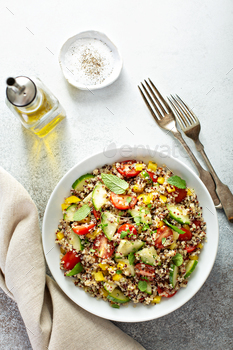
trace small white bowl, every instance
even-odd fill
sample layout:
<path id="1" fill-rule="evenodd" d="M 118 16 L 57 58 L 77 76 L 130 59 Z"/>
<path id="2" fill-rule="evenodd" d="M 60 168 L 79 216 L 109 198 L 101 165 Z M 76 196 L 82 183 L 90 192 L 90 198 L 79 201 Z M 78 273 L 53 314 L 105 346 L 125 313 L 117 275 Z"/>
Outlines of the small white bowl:
<path id="1" fill-rule="evenodd" d="M 98 316 L 108 319 L 121 322 L 139 322 L 146 321 L 158 318 L 168 314 L 179 308 L 187 302 L 195 295 L 205 282 L 214 264 L 217 252 L 219 235 L 216 209 L 208 191 L 197 175 L 183 163 L 176 159 L 159 152 L 155 152 L 153 148 L 141 149 L 143 148 L 135 146 L 130 149 L 131 153 L 124 157 L 121 148 L 115 148 L 108 151 L 105 150 L 82 161 L 67 172 L 57 185 L 52 193 L 47 205 L 44 216 L 42 232 L 43 248 L 48 265 L 53 276 L 63 291 L 77 304 L 86 310 Z M 69 195 L 70 189 L 72 184 L 78 177 L 106 164 L 111 164 L 117 161 L 122 161 L 128 159 L 134 159 L 141 160 L 147 163 L 152 159 L 160 165 L 165 164 L 177 174 L 186 180 L 187 186 L 195 189 L 200 204 L 203 208 L 203 217 L 207 224 L 207 241 L 201 253 L 197 267 L 190 278 L 186 288 L 181 288 L 175 296 L 171 298 L 162 298 L 161 303 L 154 306 L 146 306 L 141 304 L 134 308 L 133 303 L 129 303 L 128 307 L 123 306 L 119 309 L 115 309 L 110 307 L 109 303 L 92 297 L 82 289 L 74 285 L 72 279 L 64 277 L 64 272 L 60 270 L 60 249 L 55 243 L 55 232 L 62 216 L 61 205 L 65 197 Z"/>
<path id="2" fill-rule="evenodd" d="M 83 90 L 87 90 L 87 88 L 90 90 L 99 89 L 107 86 L 113 83 L 119 76 L 123 65 L 123 61 L 121 56 L 117 48 L 107 36 L 103 33 L 96 31 L 84 31 L 68 39 L 63 45 L 60 51 L 59 57 L 59 61 L 63 74 L 65 78 L 70 84 L 79 89 Z M 75 79 L 74 75 L 65 64 L 65 56 L 72 44 L 73 44 L 79 39 L 83 39 L 85 38 L 96 39 L 101 41 L 108 46 L 108 48 L 112 51 L 114 62 L 113 69 L 109 76 L 105 79 L 102 83 L 89 85 L 85 85 Z"/>

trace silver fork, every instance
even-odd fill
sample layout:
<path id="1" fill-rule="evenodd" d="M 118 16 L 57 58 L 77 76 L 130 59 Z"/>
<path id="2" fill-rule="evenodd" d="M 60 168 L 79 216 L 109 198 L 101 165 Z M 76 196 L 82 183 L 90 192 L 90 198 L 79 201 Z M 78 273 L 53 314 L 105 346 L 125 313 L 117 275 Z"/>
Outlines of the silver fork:
<path id="1" fill-rule="evenodd" d="M 227 185 L 223 184 L 220 180 L 216 173 L 207 156 L 204 150 L 204 146 L 199 139 L 199 135 L 201 127 L 198 119 L 191 109 L 184 103 L 178 95 L 174 96 L 171 95 L 171 99 L 168 99 L 172 106 L 175 112 L 175 116 L 182 130 L 186 135 L 186 136 L 190 138 L 194 141 L 197 151 L 201 153 L 205 161 L 216 184 L 216 191 L 219 198 L 221 202 L 226 215 L 229 221 L 233 223 L 233 195 Z"/>
<path id="2" fill-rule="evenodd" d="M 146 88 L 142 82 L 141 84 L 145 94 L 143 92 L 139 85 L 138 87 L 141 94 L 147 106 L 156 122 L 160 127 L 173 133 L 174 136 L 178 139 L 189 155 L 196 167 L 199 173 L 200 178 L 207 188 L 217 209 L 222 207 L 218 197 L 215 191 L 215 184 L 212 177 L 210 173 L 204 169 L 202 167 L 186 143 L 182 137 L 181 133 L 177 130 L 176 121 L 174 114 L 168 103 L 166 101 L 162 96 L 153 83 L 149 78 L 150 85 L 145 79 Z"/>

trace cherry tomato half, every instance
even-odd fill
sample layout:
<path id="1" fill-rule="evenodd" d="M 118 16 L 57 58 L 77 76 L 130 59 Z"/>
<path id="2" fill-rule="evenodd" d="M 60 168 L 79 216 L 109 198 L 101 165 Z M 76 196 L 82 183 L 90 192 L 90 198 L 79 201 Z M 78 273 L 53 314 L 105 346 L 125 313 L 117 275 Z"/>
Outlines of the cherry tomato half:
<path id="1" fill-rule="evenodd" d="M 187 241 L 192 239 L 192 232 L 189 230 L 182 227 L 182 231 L 186 231 L 185 232 L 184 234 L 180 234 L 178 238 L 179 241 Z"/>
<path id="2" fill-rule="evenodd" d="M 136 171 L 134 167 L 134 164 L 136 164 L 136 161 L 134 160 L 129 160 L 121 162 L 119 167 L 117 167 L 118 172 L 125 177 L 127 177 L 128 178 L 137 176 L 140 172 L 141 171 Z"/>
<path id="3" fill-rule="evenodd" d="M 110 196 L 110 199 L 114 206 L 118 209 L 122 210 L 126 210 L 132 208 L 136 205 L 137 201 L 137 197 L 125 195 L 118 195 L 112 192 Z"/>
<path id="4" fill-rule="evenodd" d="M 162 239 L 165 238 L 167 238 L 173 236 L 173 232 L 169 227 L 165 226 L 164 226 L 160 228 L 158 228 L 157 232 L 159 235 L 160 236 L 156 239 L 155 244 L 155 246 L 160 249 L 163 249 L 164 247 L 162 243 Z"/>
<path id="5" fill-rule="evenodd" d="M 103 234 L 98 236 L 97 237 L 94 242 L 95 255 L 101 258 L 106 259 L 112 256 L 114 252 L 115 248 L 114 244 L 113 242 L 108 240 L 106 236 Z"/>
<path id="6" fill-rule="evenodd" d="M 64 262 L 64 265 L 63 265 L 66 270 L 69 270 L 73 269 L 73 268 L 76 264 L 80 262 L 80 257 L 78 256 L 76 256 L 76 252 L 74 251 L 68 251 L 64 256 L 61 261 Z"/>
<path id="7" fill-rule="evenodd" d="M 187 195 L 187 193 L 186 189 L 182 189 L 178 188 L 175 186 L 174 186 L 176 190 L 175 192 L 172 192 L 177 195 L 178 193 L 178 195 L 179 196 L 175 197 L 175 201 L 176 203 L 180 203 Z"/>
<path id="8" fill-rule="evenodd" d="M 93 213 L 97 221 L 99 221 L 101 217 L 101 212 L 96 210 L 93 208 Z"/>
<path id="9" fill-rule="evenodd" d="M 152 172 L 147 171 L 147 172 L 152 180 L 153 182 L 157 182 L 158 176 L 157 176 Z"/>
<path id="10" fill-rule="evenodd" d="M 149 281 L 153 281 L 153 280 L 155 276 L 155 267 L 152 266 L 147 264 L 141 263 L 139 263 L 135 265 L 135 271 L 138 276 L 146 276 Z"/>
<path id="11" fill-rule="evenodd" d="M 189 253 L 190 253 L 196 250 L 197 248 L 197 246 L 192 246 L 190 245 L 186 247 L 185 250 Z"/>
<path id="12" fill-rule="evenodd" d="M 96 226 L 96 222 L 92 222 L 88 225 L 85 224 L 76 226 L 77 225 L 72 225 L 72 229 L 75 233 L 79 235 L 83 235 L 87 234 L 90 230 Z"/>
<path id="13" fill-rule="evenodd" d="M 166 288 L 162 288 L 158 286 L 157 288 L 158 294 L 167 298 L 173 297 L 176 293 L 178 291 L 176 291 L 172 293 L 171 291 Z M 164 295 L 161 295 L 162 294 Z"/>
<path id="14" fill-rule="evenodd" d="M 117 232 L 119 233 L 124 232 L 128 232 L 128 233 L 125 237 L 124 239 L 135 239 L 137 236 L 137 231 L 134 225 L 130 224 L 124 224 L 121 226 L 120 227 Z"/>

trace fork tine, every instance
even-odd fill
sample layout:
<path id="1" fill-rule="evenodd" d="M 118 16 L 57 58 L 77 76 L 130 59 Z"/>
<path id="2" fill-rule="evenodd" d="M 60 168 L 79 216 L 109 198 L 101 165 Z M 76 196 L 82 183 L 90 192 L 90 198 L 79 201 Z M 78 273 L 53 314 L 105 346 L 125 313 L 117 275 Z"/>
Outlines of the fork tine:
<path id="1" fill-rule="evenodd" d="M 174 104 L 172 100 L 168 97 L 168 99 L 170 103 L 176 112 L 176 114 L 175 115 L 178 122 L 182 130 L 187 126 L 185 123 L 185 122 L 181 113 L 177 106 Z"/>
<path id="2" fill-rule="evenodd" d="M 145 92 L 152 104 L 158 114 L 157 119 L 159 119 L 164 118 L 163 117 L 157 106 L 149 93 L 145 87 L 143 83 L 141 83 L 142 86 Z M 153 97 L 155 97 L 154 95 Z M 159 115 L 159 118 L 158 117 Z"/>
<path id="3" fill-rule="evenodd" d="M 190 117 L 189 113 L 182 104 L 178 99 L 177 101 L 177 98 L 172 95 L 171 96 L 174 102 L 178 108 L 181 112 L 182 116 L 182 119 L 185 120 L 187 125 L 186 126 L 192 125 L 193 124 L 193 120 L 191 116 Z"/>
<path id="4" fill-rule="evenodd" d="M 147 106 L 150 111 L 156 122 L 159 120 L 158 118 L 151 107 L 151 106 L 145 96 L 143 92 L 140 87 L 139 85 L 138 87 L 140 92 L 143 98 L 145 103 L 146 103 Z"/>
<path id="5" fill-rule="evenodd" d="M 176 96 L 179 100 L 186 108 L 192 116 L 197 123 L 199 123 L 199 121 L 195 114 L 194 113 L 182 99 L 176 94 Z"/>
<path id="6" fill-rule="evenodd" d="M 165 114 L 167 113 L 163 107 L 159 100 L 156 96 L 155 94 L 146 80 L 144 80 L 152 95 L 158 104 L 163 113 Z"/>
<path id="7" fill-rule="evenodd" d="M 169 105 L 163 97 L 159 91 L 155 86 L 151 80 L 150 79 L 149 77 L 148 79 L 150 82 L 152 86 L 156 92 L 157 94 L 160 98 L 163 103 L 166 107 L 169 112 L 173 112 L 172 111 Z"/>

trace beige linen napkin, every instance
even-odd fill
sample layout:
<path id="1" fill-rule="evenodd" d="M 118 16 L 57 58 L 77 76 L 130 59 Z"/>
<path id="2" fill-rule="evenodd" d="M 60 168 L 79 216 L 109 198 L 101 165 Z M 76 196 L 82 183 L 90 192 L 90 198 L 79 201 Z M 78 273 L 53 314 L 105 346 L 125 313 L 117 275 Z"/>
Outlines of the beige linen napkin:
<path id="1" fill-rule="evenodd" d="M 33 349 L 38 350 L 48 348 L 52 350 L 66 349 L 97 350 L 141 350 L 145 349 L 110 322 L 90 314 L 75 304 L 61 291 L 59 287 L 45 272 L 45 262 L 42 248 L 37 209 L 29 195 L 23 187 L 10 175 L 0 167 L 0 286 L 10 297 L 16 301 L 26 327 Z"/>

